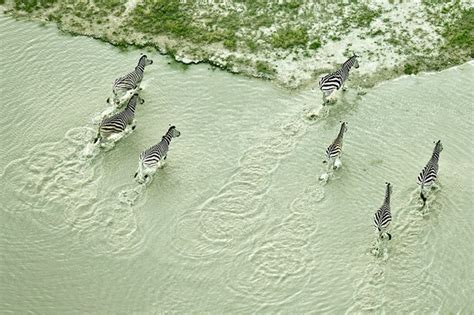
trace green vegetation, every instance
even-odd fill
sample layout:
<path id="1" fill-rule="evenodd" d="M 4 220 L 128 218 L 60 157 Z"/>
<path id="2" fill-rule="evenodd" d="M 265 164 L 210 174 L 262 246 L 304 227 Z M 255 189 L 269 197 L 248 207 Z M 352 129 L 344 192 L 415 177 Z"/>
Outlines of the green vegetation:
<path id="1" fill-rule="evenodd" d="M 418 69 L 413 65 L 409 63 L 405 64 L 404 67 L 403 72 L 408 75 L 412 74 L 416 74 L 418 71 Z"/>
<path id="2" fill-rule="evenodd" d="M 262 61 L 257 61 L 256 64 L 256 69 L 259 74 L 263 74 L 265 78 L 266 77 L 271 77 L 275 74 L 275 70 L 268 62 Z"/>
<path id="3" fill-rule="evenodd" d="M 474 8 L 465 10 L 461 10 L 461 13 L 459 17 L 451 23 L 445 25 L 444 32 L 443 30 L 442 34 L 446 41 L 445 45 L 445 49 L 453 50 L 457 48 L 467 52 L 469 54 L 470 58 L 474 58 Z"/>
<path id="4" fill-rule="evenodd" d="M 353 26 L 358 27 L 368 27 L 376 18 L 380 17 L 381 13 L 381 9 L 375 9 L 377 10 L 370 9 L 367 5 L 363 5 L 357 9 L 357 13 L 354 16 L 353 22 Z"/>
<path id="5" fill-rule="evenodd" d="M 474 58 L 474 11 L 465 0 L 423 0 L 421 5 L 414 10 L 412 6 L 406 6 L 394 0 L 384 5 L 373 2 L 351 0 L 344 4 L 335 2 L 331 5 L 305 0 L 281 0 L 277 1 L 259 0 L 198 1 L 182 0 L 140 0 L 132 10 L 128 8 L 125 0 L 90 1 L 86 0 L 0 0 L 13 15 L 24 16 L 57 23 L 59 28 L 72 34 L 85 34 L 111 43 L 120 49 L 127 49 L 131 44 L 153 47 L 178 59 L 183 58 L 206 62 L 232 72 L 241 72 L 267 78 L 289 78 L 282 84 L 300 85 L 298 72 L 311 72 L 310 76 L 328 70 L 319 68 L 326 58 L 330 63 L 341 63 L 344 53 L 351 54 L 355 48 L 366 59 L 362 62 L 372 62 L 389 58 L 394 54 L 396 61 L 390 69 L 392 74 L 413 74 L 427 70 L 438 70 Z M 298 69 L 290 67 L 294 73 L 276 73 L 285 67 L 278 68 L 273 65 L 283 60 L 303 64 L 307 60 L 312 64 Z M 391 14 L 394 9 L 406 15 L 403 23 Z M 336 51 L 330 51 L 327 44 L 339 41 L 340 48 Z M 365 50 L 359 43 L 353 43 L 354 39 L 367 45 Z M 372 79 L 364 78 L 365 82 L 372 82 Z"/>
<path id="6" fill-rule="evenodd" d="M 322 46 L 320 39 L 315 39 L 309 46 L 310 49 L 315 50 L 316 50 Z"/>
<path id="7" fill-rule="evenodd" d="M 47 8 L 51 6 L 57 2 L 57 0 L 22 0 L 20 1 L 15 1 L 15 8 L 18 10 L 22 10 L 27 12 L 31 12 L 37 10 L 41 8 Z"/>
<path id="8" fill-rule="evenodd" d="M 308 36 L 306 30 L 302 28 L 292 28 L 286 27 L 288 28 L 282 28 L 278 30 L 272 35 L 271 41 L 273 48 L 281 48 L 286 49 L 295 47 L 299 46 L 303 47 L 307 44 L 308 40 Z"/>

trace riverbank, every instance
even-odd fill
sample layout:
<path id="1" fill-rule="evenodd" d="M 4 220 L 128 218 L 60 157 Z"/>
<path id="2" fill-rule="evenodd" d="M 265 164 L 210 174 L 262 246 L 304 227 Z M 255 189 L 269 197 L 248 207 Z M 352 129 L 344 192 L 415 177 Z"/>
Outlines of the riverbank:
<path id="1" fill-rule="evenodd" d="M 169 0 L 150 1 L 140 0 L 96 2 L 87 4 L 74 1 L 8 1 L 0 1 L 6 13 L 16 17 L 56 23 L 61 30 L 74 34 L 89 36 L 103 40 L 125 49 L 130 45 L 155 48 L 163 54 L 168 54 L 178 61 L 188 64 L 205 62 L 230 72 L 273 80 L 287 88 L 297 88 L 315 84 L 322 74 L 333 70 L 354 52 L 361 55 L 360 68 L 351 75 L 352 84 L 362 87 L 369 87 L 378 82 L 406 74 L 415 74 L 421 71 L 438 71 L 474 59 L 474 5 L 468 1 L 423 1 L 419 3 L 396 3 L 392 1 L 372 3 L 364 2 L 341 4 L 316 4 L 311 1 L 296 0 L 276 2 L 233 0 L 210 3 L 203 1 Z"/>

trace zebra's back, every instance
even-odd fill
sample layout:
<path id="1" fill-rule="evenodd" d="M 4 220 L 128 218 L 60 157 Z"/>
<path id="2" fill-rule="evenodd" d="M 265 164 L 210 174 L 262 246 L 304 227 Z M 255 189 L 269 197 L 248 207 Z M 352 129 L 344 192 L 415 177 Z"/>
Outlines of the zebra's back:
<path id="1" fill-rule="evenodd" d="M 119 133 L 125 130 L 126 126 L 131 123 L 132 123 L 133 119 L 133 115 L 130 114 L 126 109 L 116 114 L 103 120 L 100 126 L 100 133 L 105 136 L 115 133 Z"/>
<path id="2" fill-rule="evenodd" d="M 343 81 L 343 80 L 341 76 L 338 71 L 327 75 L 320 80 L 319 85 L 320 90 L 327 92 L 328 91 L 339 90 L 342 85 Z"/>
<path id="3" fill-rule="evenodd" d="M 326 149 L 326 153 L 327 159 L 329 159 L 334 158 L 339 156 L 341 152 L 342 146 L 340 143 L 333 143 Z"/>
<path id="4" fill-rule="evenodd" d="M 126 75 L 115 80 L 113 87 L 114 90 L 121 89 L 127 90 L 136 89 L 137 87 L 141 82 L 143 78 L 143 73 L 135 71 L 132 71 Z"/>
<path id="5" fill-rule="evenodd" d="M 420 185 L 424 186 L 428 186 L 432 185 L 434 181 L 436 181 L 438 169 L 438 166 L 437 162 L 430 161 L 423 169 L 420 173 L 417 178 L 417 183 Z"/>
<path id="6" fill-rule="evenodd" d="M 149 167 L 153 167 L 167 154 L 169 146 L 167 142 L 162 140 L 161 142 L 153 146 L 146 150 L 140 155 L 140 159 L 144 165 L 148 166 Z"/>
<path id="7" fill-rule="evenodd" d="M 392 218 L 390 210 L 390 207 L 384 204 L 375 214 L 374 217 L 374 224 L 378 231 L 382 231 L 386 230 L 390 223 Z"/>

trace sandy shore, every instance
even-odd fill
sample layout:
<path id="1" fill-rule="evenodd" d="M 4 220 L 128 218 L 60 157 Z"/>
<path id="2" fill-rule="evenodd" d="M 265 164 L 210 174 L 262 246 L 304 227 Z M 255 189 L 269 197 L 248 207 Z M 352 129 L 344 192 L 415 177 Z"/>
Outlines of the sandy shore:
<path id="1" fill-rule="evenodd" d="M 470 60 L 474 57 L 472 21 L 474 17 L 474 4 L 469 1 L 455 1 L 439 3 L 435 1 L 407 2 L 382 1 L 361 3 L 338 2 L 321 5 L 308 1 L 271 1 L 265 4 L 234 0 L 216 2 L 202 1 L 151 1 L 135 0 L 110 2 L 106 4 L 73 4 L 62 1 L 27 7 L 23 4 L 7 0 L 3 5 L 3 11 L 16 17 L 57 23 L 62 30 L 75 34 L 95 37 L 124 48 L 129 45 L 150 46 L 172 56 L 178 61 L 188 64 L 206 62 L 230 72 L 269 79 L 289 88 L 297 88 L 316 84 L 320 76 L 335 69 L 354 52 L 361 56 L 359 69 L 352 75 L 351 84 L 364 87 L 405 74 L 415 74 L 421 71 L 440 70 Z"/>

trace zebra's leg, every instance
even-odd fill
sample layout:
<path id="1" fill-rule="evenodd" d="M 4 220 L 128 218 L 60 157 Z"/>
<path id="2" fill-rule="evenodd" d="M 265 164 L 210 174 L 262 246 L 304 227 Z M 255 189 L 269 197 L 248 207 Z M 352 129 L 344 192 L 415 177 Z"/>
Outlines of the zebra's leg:
<path id="1" fill-rule="evenodd" d="M 420 199 L 421 197 L 423 203 L 422 205 L 422 209 L 426 204 L 427 198 L 424 193 L 422 188 L 420 192 Z"/>
<path id="2" fill-rule="evenodd" d="M 431 190 L 439 190 L 441 188 L 438 182 L 439 181 L 434 181 L 431 186 L 431 188 L 430 186 Z"/>
<path id="3" fill-rule="evenodd" d="M 166 154 L 158 163 L 158 168 L 162 169 L 165 165 L 167 156 Z"/>
<path id="4" fill-rule="evenodd" d="M 135 130 L 137 124 L 136 119 L 133 119 L 131 123 L 130 122 L 131 131 Z"/>
<path id="5" fill-rule="evenodd" d="M 100 143 L 101 138 L 100 127 L 97 133 L 96 137 L 93 142 L 95 144 Z"/>
<path id="6" fill-rule="evenodd" d="M 330 102 L 331 101 L 327 98 L 332 94 L 332 91 L 324 91 L 323 94 L 323 105 L 325 105 L 325 104 Z"/>
<path id="7" fill-rule="evenodd" d="M 345 85 L 345 82 L 343 82 L 342 86 L 342 90 L 343 92 L 347 91 L 347 89 Z"/>
<path id="8" fill-rule="evenodd" d="M 333 168 L 334 169 L 339 169 L 342 165 L 342 163 L 339 157 L 336 157 L 334 161 Z"/>

